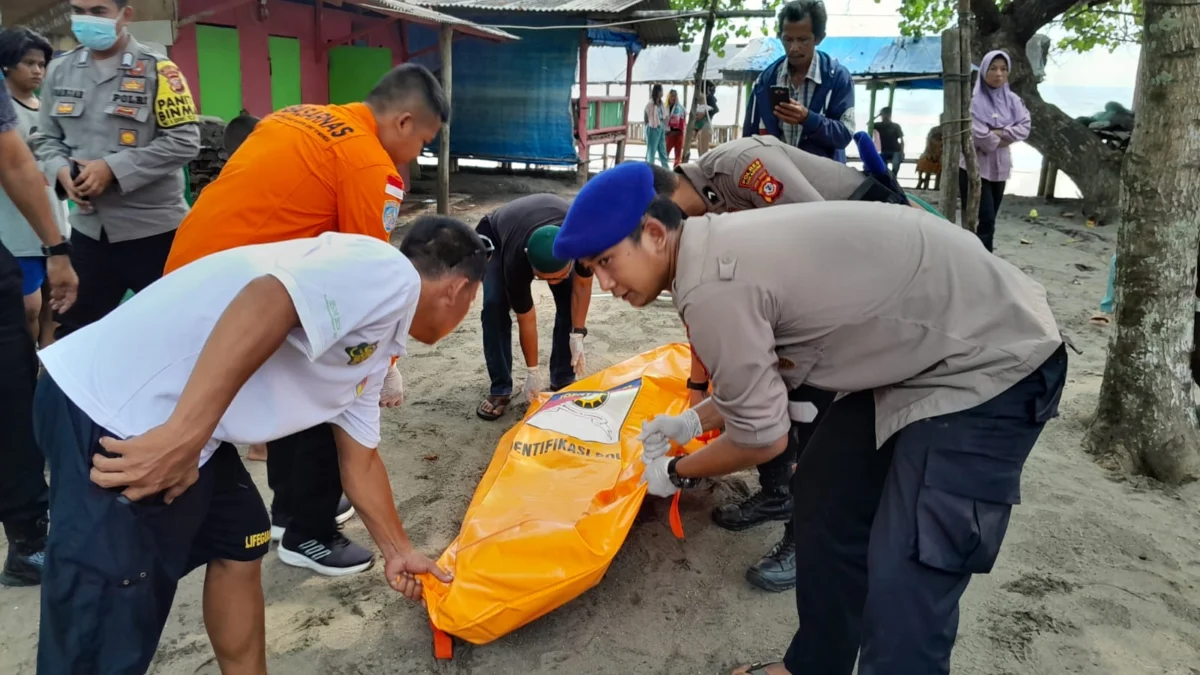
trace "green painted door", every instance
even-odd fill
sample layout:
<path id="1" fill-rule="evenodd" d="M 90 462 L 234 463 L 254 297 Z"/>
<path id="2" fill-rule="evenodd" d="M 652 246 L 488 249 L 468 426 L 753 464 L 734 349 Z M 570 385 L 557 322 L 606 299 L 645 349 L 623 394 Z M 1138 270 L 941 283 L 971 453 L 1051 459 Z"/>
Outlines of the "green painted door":
<path id="1" fill-rule="evenodd" d="M 205 115 L 220 117 L 227 122 L 237 116 L 243 108 L 242 81 L 238 32 L 233 28 L 205 25 L 196 25 L 197 54 L 200 85 L 200 112 Z"/>
<path id="2" fill-rule="evenodd" d="M 330 48 L 329 55 L 330 104 L 341 104 L 362 101 L 382 76 L 392 68 L 392 52 L 389 48 L 343 47 Z"/>
<path id="3" fill-rule="evenodd" d="M 298 38 L 269 36 L 269 54 L 271 79 L 272 109 L 276 110 L 301 103 L 301 81 L 300 48 Z"/>

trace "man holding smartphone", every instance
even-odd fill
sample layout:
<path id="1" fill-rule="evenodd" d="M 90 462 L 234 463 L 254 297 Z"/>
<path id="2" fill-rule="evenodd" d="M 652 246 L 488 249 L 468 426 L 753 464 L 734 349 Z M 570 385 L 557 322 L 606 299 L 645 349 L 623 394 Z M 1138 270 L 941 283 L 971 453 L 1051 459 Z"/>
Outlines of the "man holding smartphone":
<path id="1" fill-rule="evenodd" d="M 783 6 L 778 16 L 777 33 L 787 53 L 763 71 L 755 83 L 749 99 L 742 136 L 772 135 L 797 148 L 845 163 L 845 147 L 851 142 L 855 127 L 853 82 L 848 70 L 827 54 L 815 50 L 825 37 L 827 18 L 826 8 L 821 0 L 793 0 Z"/>

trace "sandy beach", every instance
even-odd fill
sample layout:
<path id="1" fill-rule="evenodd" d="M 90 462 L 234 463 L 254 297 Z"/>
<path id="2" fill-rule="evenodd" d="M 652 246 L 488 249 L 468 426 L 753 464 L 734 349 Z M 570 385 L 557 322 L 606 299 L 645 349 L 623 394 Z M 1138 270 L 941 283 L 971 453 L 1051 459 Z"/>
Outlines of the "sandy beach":
<path id="1" fill-rule="evenodd" d="M 1022 496 L 994 573 L 976 578 L 965 593 L 953 671 L 967 675 L 1100 673 L 1200 674 L 1200 484 L 1176 490 L 1110 473 L 1082 450 L 1081 441 L 1099 393 L 1108 330 L 1087 322 L 1101 297 L 1117 233 L 1115 227 L 1088 228 L 1072 202 L 1049 205 L 1022 198 L 1008 198 L 997 228 L 997 252 L 1045 285 L 1060 326 L 1083 353 L 1074 354 L 1060 418 L 1050 423 L 1025 468 Z M 263 563 L 270 672 L 300 675 L 455 673 L 506 674 L 720 674 L 746 661 L 778 659 L 797 625 L 793 593 L 771 595 L 748 586 L 742 572 L 779 538 L 782 523 L 731 534 L 709 521 L 710 508 L 752 488 L 757 475 L 747 472 L 685 495 L 681 506 L 688 539 L 676 541 L 667 525 L 667 501 L 651 497 L 604 580 L 597 587 L 549 615 L 491 644 L 477 647 L 457 641 L 453 661 L 434 660 L 427 615 L 385 585 L 380 566 L 356 576 L 332 580 L 281 564 L 272 550 Z M 473 413 L 487 388 L 477 306 L 455 333 L 433 348 L 410 342 L 410 357 L 401 362 L 409 401 L 401 408 L 383 411 L 383 455 L 399 507 L 413 541 L 428 554 L 437 555 L 458 532 L 460 519 L 501 434 L 524 414 L 525 405 L 514 405 L 499 422 L 482 422 Z M 597 291 L 589 315 L 589 370 L 597 370 L 660 344 L 685 338 L 682 325 L 667 301 L 639 312 Z M 211 675 L 219 672 L 201 620 L 202 571 L 183 580 L 151 672 L 167 675 Z M 0 674 L 34 674 L 39 597 L 37 588 L 0 590 Z M 473 193 L 453 195 L 454 214 L 470 222 L 521 192 L 574 190 L 552 179 L 456 176 L 454 188 Z M 548 360 L 553 301 L 545 285 L 535 286 L 543 362 Z M 248 463 L 265 500 L 270 501 L 264 464 Z M 370 546 L 366 530 L 356 518 L 345 526 L 349 537 Z M 433 211 L 417 193 L 417 210 Z M 1035 205 L 1040 214 L 1035 222 L 1026 217 Z"/>

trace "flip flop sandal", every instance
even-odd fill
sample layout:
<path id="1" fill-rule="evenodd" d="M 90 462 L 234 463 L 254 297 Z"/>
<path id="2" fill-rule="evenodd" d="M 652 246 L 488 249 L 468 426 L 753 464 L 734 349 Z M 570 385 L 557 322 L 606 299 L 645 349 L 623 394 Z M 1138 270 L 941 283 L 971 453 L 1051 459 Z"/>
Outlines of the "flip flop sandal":
<path id="1" fill-rule="evenodd" d="M 750 668 L 745 675 L 769 675 L 766 667 L 779 664 L 783 662 L 773 662 L 767 663 L 755 662 L 750 665 Z"/>
<path id="2" fill-rule="evenodd" d="M 477 408 L 476 413 L 479 418 L 486 421 L 495 421 L 504 415 L 511 400 L 511 396 L 488 396 Z M 484 409 L 485 404 L 491 406 L 491 413 Z"/>
<path id="3" fill-rule="evenodd" d="M 1111 325 L 1111 318 L 1107 315 L 1102 313 L 1097 313 L 1090 318 L 1088 322 L 1094 325 L 1104 327 Z"/>

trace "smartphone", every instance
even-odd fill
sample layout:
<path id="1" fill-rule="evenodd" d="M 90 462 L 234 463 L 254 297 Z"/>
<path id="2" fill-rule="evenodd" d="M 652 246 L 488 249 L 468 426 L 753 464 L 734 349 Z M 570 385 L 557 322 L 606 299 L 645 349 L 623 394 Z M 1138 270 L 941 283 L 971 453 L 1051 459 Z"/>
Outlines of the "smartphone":
<path id="1" fill-rule="evenodd" d="M 790 95 L 788 87 L 772 86 L 770 89 L 770 101 L 773 108 L 783 103 L 790 102 Z"/>

